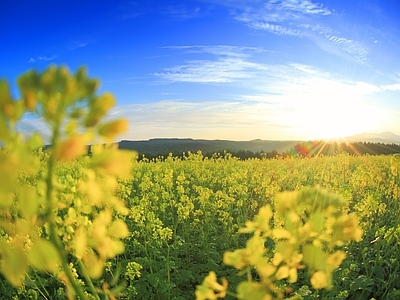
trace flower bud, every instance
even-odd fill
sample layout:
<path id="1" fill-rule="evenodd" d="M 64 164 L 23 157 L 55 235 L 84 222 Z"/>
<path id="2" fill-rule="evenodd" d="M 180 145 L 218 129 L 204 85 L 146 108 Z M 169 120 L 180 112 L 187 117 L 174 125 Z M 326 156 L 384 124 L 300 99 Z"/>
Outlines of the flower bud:
<path id="1" fill-rule="evenodd" d="M 119 134 L 125 132 L 128 128 L 128 121 L 125 119 L 119 119 L 103 125 L 99 128 L 99 133 L 100 135 L 111 139 L 115 137 Z"/>
<path id="2" fill-rule="evenodd" d="M 60 145 L 56 152 L 56 159 L 59 160 L 72 160 L 77 158 L 87 153 L 87 146 L 85 142 L 86 142 L 84 138 L 80 136 L 72 136 L 60 144 Z"/>

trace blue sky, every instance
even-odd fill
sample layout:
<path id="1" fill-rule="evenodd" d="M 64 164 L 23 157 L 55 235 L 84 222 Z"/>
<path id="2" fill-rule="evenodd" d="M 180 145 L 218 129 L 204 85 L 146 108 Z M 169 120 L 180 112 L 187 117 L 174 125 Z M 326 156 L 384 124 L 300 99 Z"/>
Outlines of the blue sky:
<path id="1" fill-rule="evenodd" d="M 298 0 L 190 0 L 184 1 L 154 0 L 144 1 L 59 0 L 23 1 L 2 1 L 0 12 L 0 78 L 4 78 L 14 85 L 18 75 L 33 68 L 41 72 L 51 64 L 67 65 L 73 73 L 83 64 L 87 67 L 90 76 L 101 79 L 101 92 L 110 91 L 116 96 L 118 105 L 112 112 L 112 117 L 126 117 L 130 123 L 130 130 L 118 139 L 140 140 L 161 137 L 245 140 L 257 139 L 278 140 L 307 140 L 351 135 L 357 133 L 390 131 L 400 135 L 400 3 L 396 0 L 330 1 Z M 46 136 L 47 132 L 40 119 L 26 115 L 20 126 L 28 131 L 39 130 Z"/>

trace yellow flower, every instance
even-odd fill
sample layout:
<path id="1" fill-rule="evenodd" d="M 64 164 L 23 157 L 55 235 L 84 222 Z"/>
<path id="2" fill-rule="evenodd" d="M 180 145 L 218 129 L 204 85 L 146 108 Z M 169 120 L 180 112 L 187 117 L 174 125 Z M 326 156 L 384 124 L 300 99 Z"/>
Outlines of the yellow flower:
<path id="1" fill-rule="evenodd" d="M 332 237 L 330 245 L 333 245 L 347 241 L 353 240 L 358 242 L 362 240 L 362 236 L 363 232 L 359 226 L 357 217 L 354 215 L 343 215 L 336 219 L 333 225 L 334 234 Z"/>
<path id="2" fill-rule="evenodd" d="M 328 278 L 327 274 L 323 271 L 316 271 L 312 276 L 311 281 L 310 279 L 313 288 L 317 289 L 321 289 L 325 288 L 329 286 L 328 282 Z"/>
<path id="3" fill-rule="evenodd" d="M 70 137 L 66 140 L 62 142 L 56 151 L 56 159 L 59 160 L 72 160 L 77 158 L 87 153 L 88 146 L 86 144 L 86 140 L 81 136 L 74 136 Z"/>

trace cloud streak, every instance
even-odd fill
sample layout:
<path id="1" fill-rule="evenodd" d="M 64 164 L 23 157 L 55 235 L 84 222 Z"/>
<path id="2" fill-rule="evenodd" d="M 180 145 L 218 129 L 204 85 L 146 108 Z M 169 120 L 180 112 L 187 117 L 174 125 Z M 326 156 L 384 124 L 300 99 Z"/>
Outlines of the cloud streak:
<path id="1" fill-rule="evenodd" d="M 171 49 L 181 51 L 185 54 L 194 54 L 205 53 L 212 54 L 217 56 L 236 57 L 248 57 L 251 55 L 249 52 L 261 53 L 262 52 L 269 52 L 263 48 L 257 47 L 238 46 L 228 45 L 221 45 L 203 46 L 189 45 L 187 46 L 166 46 L 162 48 L 167 49 Z"/>
<path id="2" fill-rule="evenodd" d="M 85 40 L 81 41 L 74 41 L 70 43 L 67 47 L 67 50 L 72 51 L 70 50 L 75 50 L 81 48 L 83 48 L 94 42 L 93 40 Z"/>
<path id="3" fill-rule="evenodd" d="M 54 55 L 50 56 L 39 56 L 35 58 L 31 57 L 28 61 L 30 63 L 35 63 L 41 61 L 51 61 L 57 58 L 59 56 L 57 55 Z"/>
<path id="4" fill-rule="evenodd" d="M 285 124 L 279 124 L 276 119 L 276 116 L 270 114 L 273 104 L 269 104 L 255 101 L 241 101 L 223 102 L 219 101 L 199 102 L 194 102 L 170 100 L 144 105 L 129 105 L 125 106 L 120 110 L 115 112 L 116 115 L 126 117 L 132 125 L 131 130 L 124 136 L 139 139 L 147 139 L 148 136 L 159 137 L 170 137 L 172 131 L 175 137 L 182 137 L 205 138 L 210 137 L 217 139 L 248 140 L 262 137 L 267 138 L 279 135 L 285 139 L 285 130 L 290 131 Z M 268 134 L 259 134 L 263 130 L 268 130 Z M 249 131 L 254 133 L 249 135 Z"/>
<path id="5" fill-rule="evenodd" d="M 323 6 L 323 4 L 319 3 L 315 3 L 309 0 L 271 0 L 265 5 L 271 9 L 276 5 L 278 10 L 287 11 L 298 12 L 302 14 L 311 15 L 327 15 L 331 14 L 331 11 Z"/>
<path id="6" fill-rule="evenodd" d="M 251 55 L 247 52 L 259 52 L 264 51 L 259 48 L 224 46 L 184 46 L 180 47 L 168 47 L 172 49 L 183 50 L 187 53 L 205 53 L 212 54 L 217 58 L 213 60 L 189 60 L 186 63 L 163 69 L 165 70 L 152 74 L 158 77 L 171 82 L 184 82 L 207 83 L 222 83 L 235 82 L 244 79 L 252 78 L 256 76 L 255 71 L 265 70 L 267 67 L 262 64 L 253 62 L 247 59 Z"/>
<path id="7" fill-rule="evenodd" d="M 271 136 L 266 135 L 261 138 L 280 138 L 289 136 L 289 127 L 292 134 L 301 137 L 321 138 L 328 133 L 349 135 L 379 128 L 383 131 L 389 128 L 389 120 L 396 120 L 395 112 L 385 109 L 379 108 L 380 95 L 386 91 L 396 91 L 400 89 L 398 84 L 378 85 L 362 81 L 349 80 L 321 70 L 310 65 L 290 62 L 273 64 L 269 63 L 257 63 L 253 56 L 267 52 L 259 48 L 236 48 L 232 46 L 197 47 L 185 46 L 172 49 L 184 51 L 187 55 L 207 53 L 214 55 L 214 59 L 191 60 L 183 64 L 167 68 L 162 72 L 153 74 L 171 83 L 184 82 L 233 86 L 239 85 L 247 88 L 249 94 L 230 95 L 235 101 L 208 103 L 210 102 L 193 103 L 172 101 L 163 103 L 162 107 L 172 107 L 163 111 L 167 119 L 160 119 L 150 124 L 168 124 L 176 130 L 184 124 L 193 124 L 198 121 L 205 122 L 197 125 L 202 128 L 226 128 L 252 128 L 260 138 L 260 128 L 275 128 L 270 131 Z M 153 110 L 140 115 L 158 115 Z M 334 123 L 335 132 L 331 131 Z M 138 119 L 131 120 L 137 124 Z"/>
<path id="8" fill-rule="evenodd" d="M 167 47 L 170 49 L 181 51 L 189 55 L 195 53 L 198 57 L 205 53 L 214 55 L 213 59 L 204 59 L 188 60 L 182 64 L 164 68 L 161 72 L 152 73 L 154 77 L 161 78 L 166 83 L 173 83 L 180 82 L 226 84 L 233 83 L 237 83 L 248 88 L 259 91 L 264 91 L 273 94 L 302 89 L 309 90 L 314 90 L 312 85 L 325 84 L 330 81 L 330 86 L 337 85 L 331 90 L 343 91 L 343 93 L 353 93 L 353 87 L 358 85 L 358 83 L 347 82 L 338 75 L 337 77 L 312 66 L 304 64 L 290 62 L 274 63 L 276 64 L 256 62 L 259 61 L 254 57 L 261 53 L 264 57 L 269 54 L 273 54 L 261 48 L 239 47 L 224 45 L 217 46 L 191 46 Z M 370 91 L 370 87 L 366 82 L 358 92 Z M 395 89 L 399 85 L 392 85 L 386 89 Z M 374 91 L 377 91 L 382 88 L 376 87 Z M 345 41 L 337 41 L 337 43 L 341 43 Z"/>
<path id="9" fill-rule="evenodd" d="M 266 2 L 263 6 L 248 6 L 243 11 L 235 13 L 235 19 L 246 24 L 248 26 L 257 29 L 262 29 L 270 31 L 273 26 L 285 27 L 281 24 L 286 24 L 292 26 L 294 28 L 308 20 L 310 16 L 314 17 L 319 16 L 326 16 L 331 13 L 329 9 L 323 7 L 323 5 L 318 3 L 314 3 L 308 0 L 285 0 L 283 1 L 271 0 Z M 285 29 L 291 35 L 299 30 L 291 29 Z M 283 30 L 278 30 L 278 35 Z"/>
<path id="10" fill-rule="evenodd" d="M 284 26 L 276 24 L 273 24 L 265 22 L 252 22 L 251 25 L 254 29 L 263 30 L 267 31 L 274 34 L 281 35 L 295 36 L 299 36 L 299 37 L 303 35 L 301 31 Z"/>
<path id="11" fill-rule="evenodd" d="M 269 0 L 262 6 L 249 6 L 245 8 L 235 10 L 234 18 L 238 21 L 253 29 L 265 31 L 277 35 L 282 35 L 306 38 L 321 46 L 322 49 L 332 54 L 341 55 L 346 54 L 361 64 L 367 62 L 369 54 L 368 48 L 359 41 L 346 37 L 346 32 L 336 29 L 337 25 L 332 28 L 332 17 L 338 17 L 332 10 L 320 3 L 309 0 Z"/>
<path id="12" fill-rule="evenodd" d="M 295 93 L 272 96 L 268 94 L 250 95 L 243 95 L 232 101 L 219 101 L 197 102 L 170 100 L 148 104 L 136 104 L 123 106 L 113 112 L 115 116 L 127 118 L 131 124 L 129 132 L 119 138 L 124 139 L 148 139 L 148 137 L 183 137 L 239 140 L 263 139 L 280 140 L 293 139 L 293 135 L 298 139 L 316 139 L 325 138 L 327 134 L 335 134 L 350 135 L 369 130 L 376 130 L 375 124 L 381 125 L 380 130 L 385 131 L 385 125 L 392 125 L 391 121 L 397 116 L 395 111 L 391 111 L 372 104 L 364 103 L 360 101 L 352 102 L 345 98 L 339 102 L 324 102 L 318 99 L 306 97 L 306 91 L 302 96 L 294 97 Z M 360 87 L 352 86 L 353 91 L 359 91 Z M 331 133 L 333 123 L 335 131 Z"/>
<path id="13" fill-rule="evenodd" d="M 263 139 L 270 140 L 291 140 L 295 136 L 297 140 L 321 139 L 326 138 L 331 124 L 335 124 L 335 133 L 350 135 L 371 129 L 385 131 L 389 127 L 399 125 L 399 121 L 392 123 L 399 116 L 398 112 L 385 109 L 375 105 L 347 102 L 345 99 L 338 103 L 332 102 L 323 103 L 315 99 L 303 98 L 293 98 L 294 94 L 272 96 L 268 94 L 242 95 L 232 101 L 203 101 L 199 102 L 172 100 L 161 101 L 152 103 L 123 105 L 113 109 L 110 114 L 109 118 L 126 118 L 130 124 L 129 131 L 119 136 L 118 140 L 124 139 L 135 140 L 146 140 L 150 137 L 197 138 L 239 140 Z M 20 122 L 19 127 L 26 132 L 40 131 L 48 140 L 49 131 L 41 119 L 28 119 Z M 380 128 L 373 127 L 377 124 L 381 124 Z M 353 89 L 357 90 L 361 87 L 353 86 Z"/>
<path id="14" fill-rule="evenodd" d="M 163 73 L 155 73 L 154 75 L 172 82 L 184 82 L 207 83 L 223 83 L 232 82 L 253 77 L 252 71 L 265 68 L 262 65 L 250 62 L 237 58 L 221 58 L 217 60 L 197 60 L 189 61 L 185 64 L 165 69 Z"/>
<path id="15" fill-rule="evenodd" d="M 399 84 L 378 85 L 360 81 L 351 81 L 341 80 L 311 66 L 297 63 L 283 65 L 269 66 L 272 72 L 264 81 L 264 86 L 257 82 L 253 90 L 243 94 L 231 95 L 231 100 L 192 101 L 172 99 L 149 103 L 122 105 L 112 109 L 109 118 L 126 118 L 131 125 L 128 132 L 118 137 L 118 139 L 142 140 L 151 137 L 199 138 L 241 140 L 261 139 L 280 140 L 295 139 L 304 140 L 325 138 L 329 134 L 340 134 L 345 136 L 367 131 L 385 131 L 394 126 L 400 126 L 398 111 L 382 108 L 379 102 L 380 92 L 400 90 Z M 44 133 L 49 132 L 40 119 L 25 119 L 18 125 L 28 133 L 34 129 Z M 231 83 L 220 83 L 227 86 Z"/>

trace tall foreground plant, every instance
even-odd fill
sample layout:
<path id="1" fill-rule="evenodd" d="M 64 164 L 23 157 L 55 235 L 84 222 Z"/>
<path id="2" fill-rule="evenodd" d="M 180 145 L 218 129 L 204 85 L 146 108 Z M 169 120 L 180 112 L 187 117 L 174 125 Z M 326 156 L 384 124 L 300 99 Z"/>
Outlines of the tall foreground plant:
<path id="1" fill-rule="evenodd" d="M 124 245 L 121 240 L 129 234 L 126 224 L 123 220 L 114 216 L 127 214 L 127 209 L 114 195 L 118 176 L 130 176 L 132 155 L 119 150 L 114 146 L 105 144 L 112 141 L 115 136 L 126 130 L 128 125 L 126 120 L 105 121 L 106 114 L 116 104 L 113 95 L 107 93 L 97 96 L 98 80 L 88 78 L 84 68 L 80 68 L 75 74 L 71 74 L 67 68 L 51 66 L 43 72 L 30 71 L 20 76 L 17 81 L 21 99 L 14 100 L 6 81 L 0 80 L 0 272 L 14 286 L 23 285 L 26 274 L 32 270 L 56 274 L 66 288 L 66 293 L 69 298 L 87 299 L 90 293 L 92 298 L 99 299 L 98 290 L 93 286 L 92 279 L 101 277 L 105 262 L 124 251 Z M 50 132 L 50 148 L 43 153 L 40 149 L 44 144 L 39 132 L 26 137 L 18 129 L 23 114 L 33 114 L 46 126 L 44 130 Z M 60 178 L 57 174 L 58 170 L 68 167 L 68 162 L 79 158 L 88 154 L 88 145 L 94 142 L 102 146 L 92 146 L 91 157 L 86 157 L 75 178 Z M 48 166 L 41 170 L 39 162 L 45 160 Z M 102 292 L 111 295 L 107 285 L 103 285 Z M 80 278 L 85 278 L 85 284 L 78 280 L 77 270 Z"/>
<path id="2" fill-rule="evenodd" d="M 341 265 L 346 256 L 345 252 L 339 249 L 347 241 L 361 241 L 362 231 L 358 224 L 356 216 L 347 213 L 346 204 L 342 198 L 319 188 L 304 188 L 300 191 L 284 192 L 277 195 L 273 206 L 269 205 L 263 206 L 253 220 L 246 222 L 245 227 L 240 229 L 240 233 L 253 234 L 248 240 L 245 248 L 225 252 L 223 260 L 225 264 L 239 270 L 242 275 L 247 275 L 247 279 L 238 284 L 235 296 L 240 299 L 264 300 L 284 298 L 285 294 L 282 281 L 292 284 L 297 282 L 299 275 L 299 270 L 306 269 L 310 277 L 310 282 L 313 288 L 318 289 L 331 288 L 333 283 L 332 276 L 333 271 Z M 196 290 L 196 300 L 224 298 L 228 293 L 228 283 L 224 278 L 220 284 L 214 272 L 210 272 L 203 282 Z M 290 287 L 286 286 L 289 294 L 293 291 Z"/>

